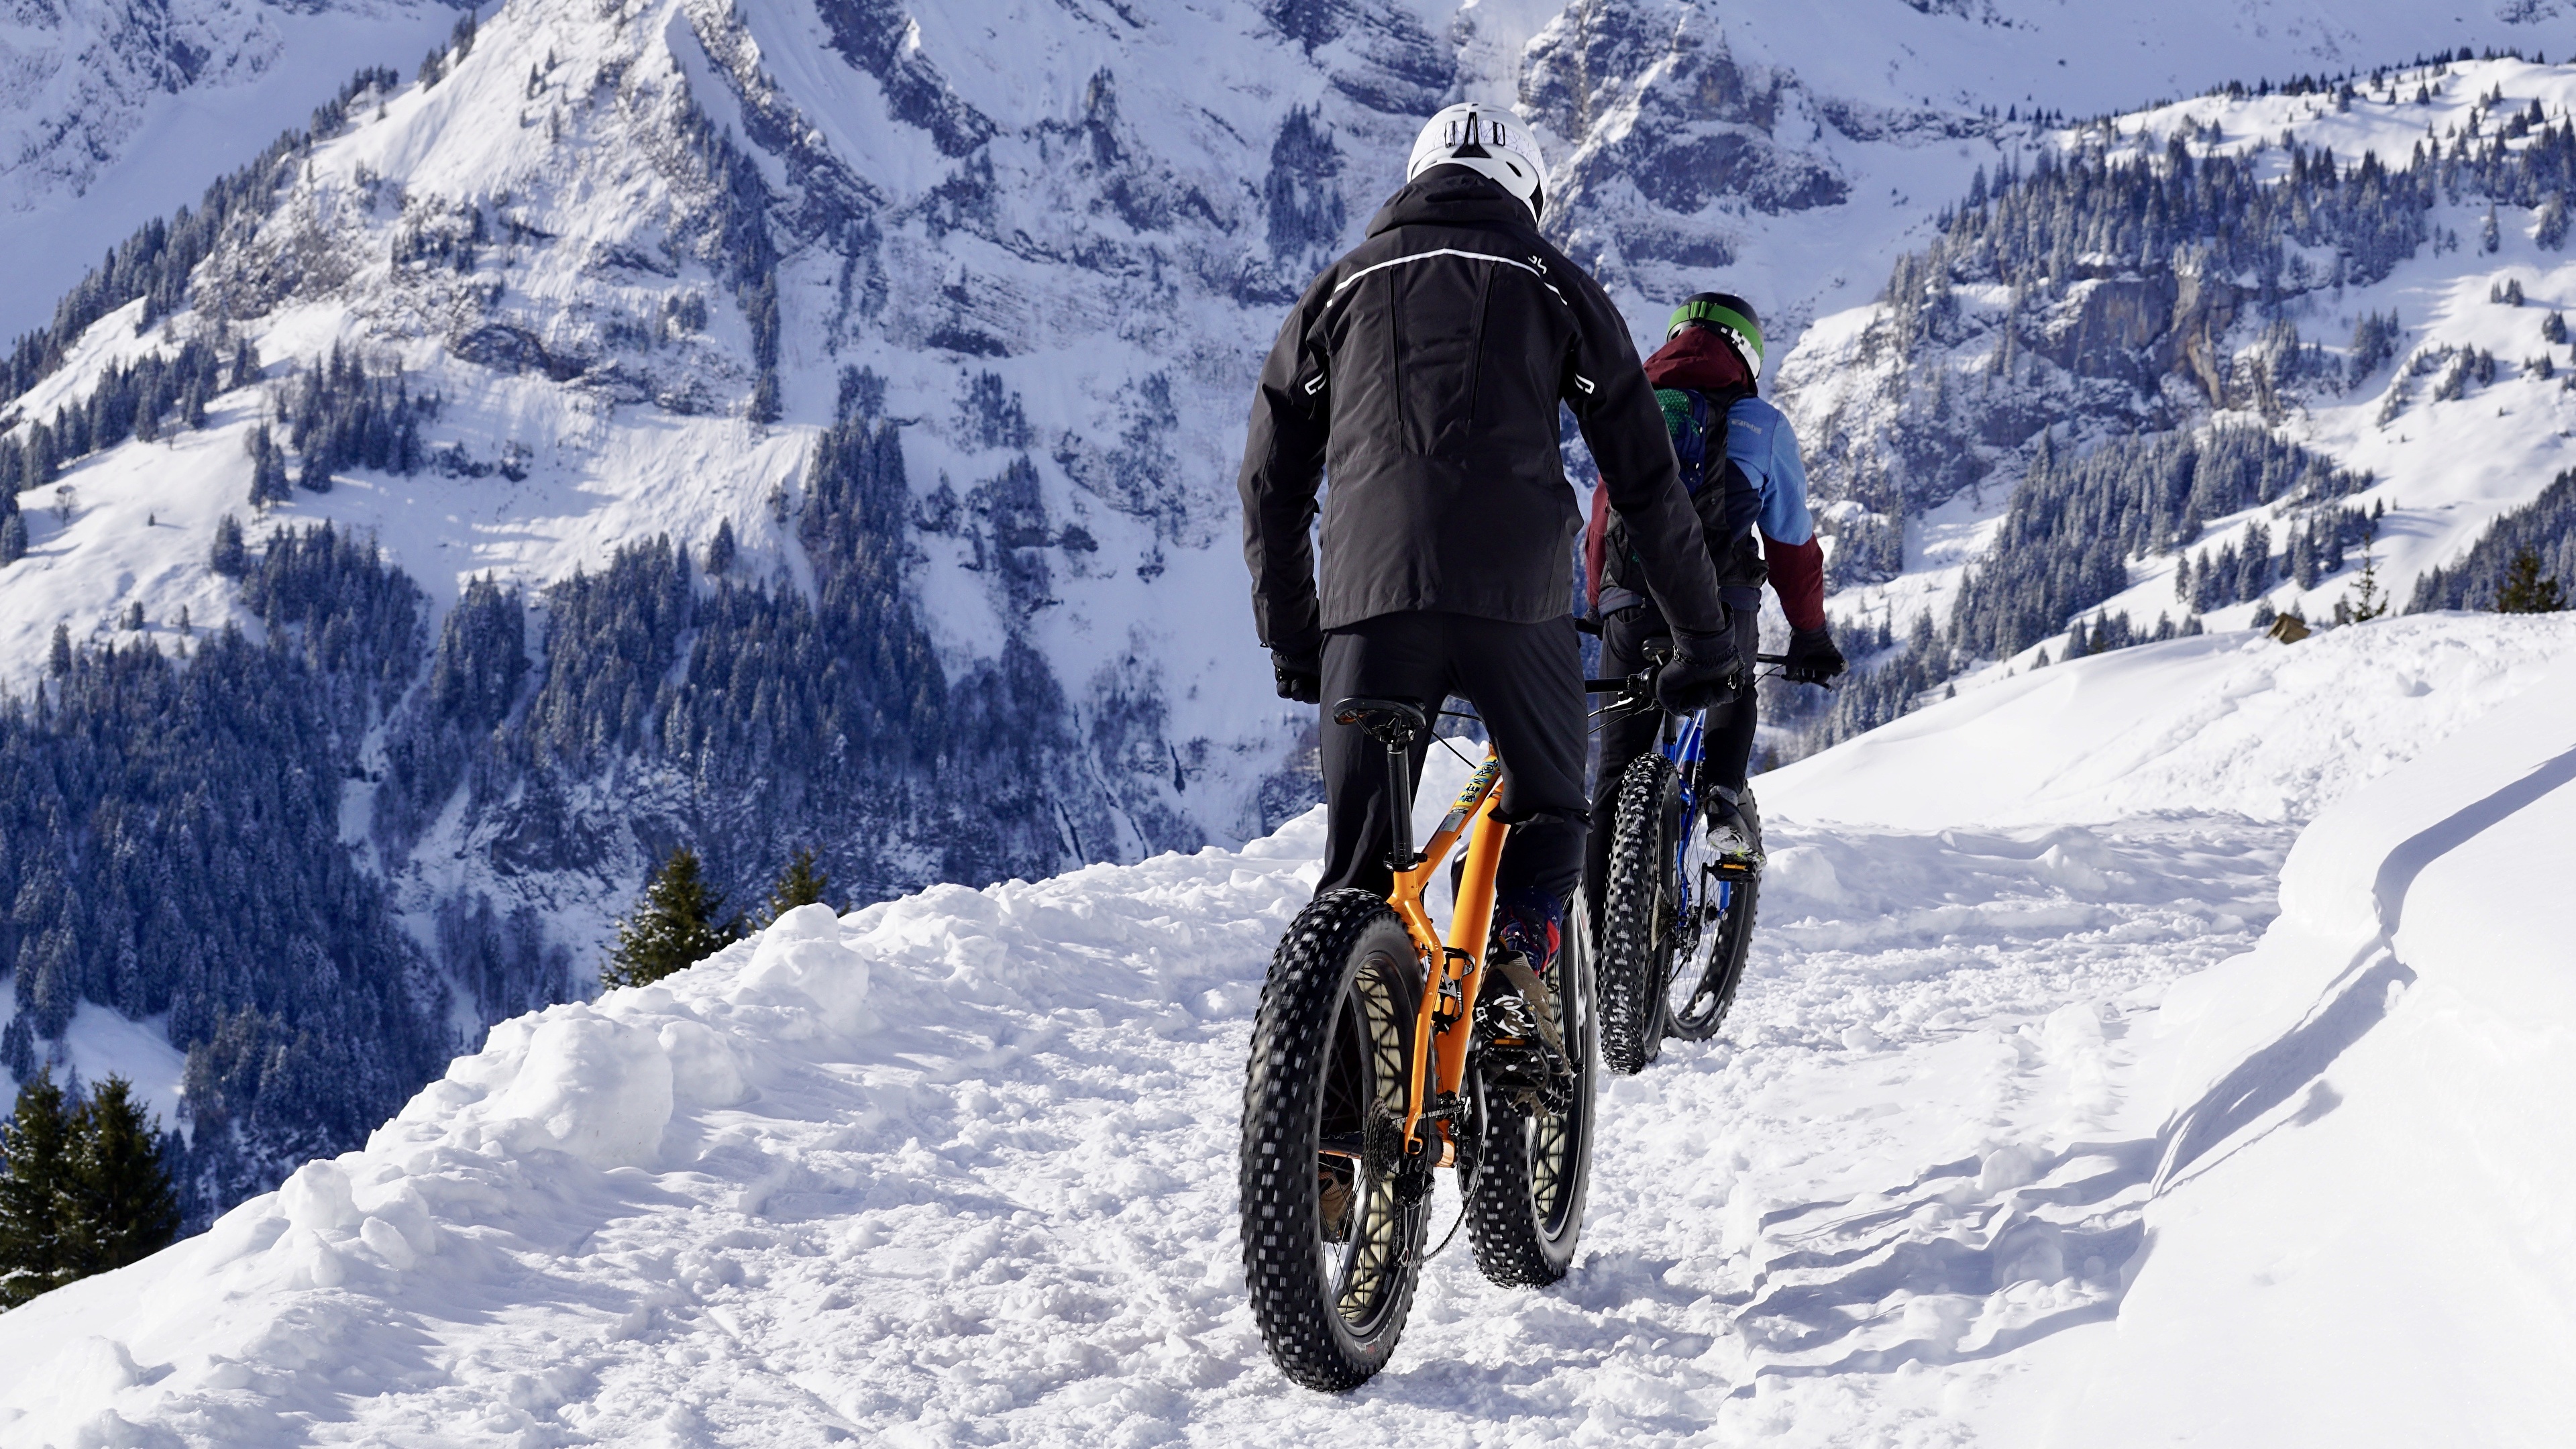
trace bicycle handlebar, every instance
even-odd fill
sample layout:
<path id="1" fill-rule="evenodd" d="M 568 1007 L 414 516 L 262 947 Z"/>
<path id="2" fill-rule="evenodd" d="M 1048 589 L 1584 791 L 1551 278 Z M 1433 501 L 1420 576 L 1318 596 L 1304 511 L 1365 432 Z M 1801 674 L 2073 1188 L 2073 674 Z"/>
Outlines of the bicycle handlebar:
<path id="1" fill-rule="evenodd" d="M 1584 681 L 1586 693 L 1624 693 L 1651 690 L 1655 670 L 1647 669 L 1625 678 L 1588 678 Z M 1787 655 L 1757 653 L 1753 660 L 1758 664 L 1787 664 Z"/>

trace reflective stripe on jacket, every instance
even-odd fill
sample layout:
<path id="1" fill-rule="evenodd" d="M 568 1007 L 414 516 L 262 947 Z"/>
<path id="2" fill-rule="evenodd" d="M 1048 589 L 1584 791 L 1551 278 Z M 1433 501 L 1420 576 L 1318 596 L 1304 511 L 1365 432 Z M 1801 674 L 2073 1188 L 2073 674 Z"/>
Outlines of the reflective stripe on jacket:
<path id="1" fill-rule="evenodd" d="M 1578 504 L 1559 462 L 1559 401 L 1570 409 L 1632 534 L 1646 580 L 1683 632 L 1708 636 L 1725 627 L 1714 575 L 1627 327 L 1598 285 L 1537 234 L 1524 207 L 1493 182 L 1461 167 L 1438 167 L 1401 189 L 1371 221 L 1367 240 L 1314 281 L 1285 322 L 1259 379 L 1239 479 L 1257 626 L 1264 644 L 1298 654 L 1316 648 L 1321 632 L 1385 613 L 1420 609 L 1531 623 L 1569 612 Z M 1320 582 L 1309 535 L 1322 479 Z"/>

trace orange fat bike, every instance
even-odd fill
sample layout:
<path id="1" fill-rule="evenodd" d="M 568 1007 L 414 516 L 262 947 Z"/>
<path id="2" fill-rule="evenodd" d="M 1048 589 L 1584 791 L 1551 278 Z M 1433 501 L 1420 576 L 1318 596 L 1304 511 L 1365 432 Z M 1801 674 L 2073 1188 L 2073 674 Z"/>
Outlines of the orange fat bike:
<path id="1" fill-rule="evenodd" d="M 1496 869 L 1510 825 L 1498 819 L 1501 762 L 1489 751 L 1424 849 L 1412 845 L 1410 747 L 1431 732 L 1423 710 L 1403 700 L 1347 699 L 1334 706 L 1336 722 L 1363 729 L 1387 751 L 1394 888 L 1387 896 L 1350 888 L 1320 894 L 1292 921 L 1269 970 L 1251 1043 L 1240 1135 L 1241 1243 L 1252 1306 L 1273 1360 L 1296 1383 L 1331 1392 L 1359 1386 L 1385 1366 L 1404 1328 L 1424 1261 L 1436 1173 L 1453 1169 L 1477 1265 L 1490 1281 L 1515 1286 L 1550 1284 L 1566 1274 L 1577 1246 L 1587 1195 L 1598 1063 L 1588 912 L 1575 909 L 1551 980 L 1493 941 Z M 1435 926 L 1424 896 L 1444 860 L 1464 841 L 1446 937 Z"/>

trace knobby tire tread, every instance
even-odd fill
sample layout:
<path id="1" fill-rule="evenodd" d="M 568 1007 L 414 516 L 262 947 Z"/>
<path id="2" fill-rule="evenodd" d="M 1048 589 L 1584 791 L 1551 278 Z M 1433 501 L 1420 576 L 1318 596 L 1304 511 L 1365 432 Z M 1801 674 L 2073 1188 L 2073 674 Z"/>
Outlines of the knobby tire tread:
<path id="1" fill-rule="evenodd" d="M 1657 919 L 1671 898 L 1672 844 L 1667 831 L 1678 801 L 1678 775 L 1672 762 L 1656 752 L 1636 759 L 1620 777 L 1599 932 L 1600 1041 L 1603 1064 L 1620 1075 L 1634 1075 L 1658 1057 L 1665 1024 L 1664 973 L 1669 970 L 1670 929 Z"/>
<path id="2" fill-rule="evenodd" d="M 1553 1230 L 1531 1157 L 1533 1128 L 1521 1109 L 1494 1092 L 1483 1093 L 1477 1172 L 1467 1200 L 1468 1231 L 1478 1269 L 1490 1282 L 1507 1287 L 1542 1287 L 1564 1278 L 1575 1256 L 1586 1206 L 1598 1081 L 1597 987 L 1592 979 L 1590 932 L 1579 925 L 1559 964 L 1558 1010 L 1576 1072 L 1573 1106 L 1565 1116 L 1552 1121 L 1572 1137 L 1556 1165 L 1561 1177 Z"/>
<path id="3" fill-rule="evenodd" d="M 1395 913 L 1382 897 L 1347 888 L 1318 897 L 1293 921 L 1275 953 L 1256 1018 L 1247 1068 L 1239 1164 L 1241 1243 L 1247 1284 L 1257 1324 L 1274 1361 L 1291 1380 L 1310 1388 L 1338 1393 L 1364 1383 L 1384 1366 L 1401 1335 L 1418 1280 L 1423 1218 L 1417 1210 L 1408 1216 L 1392 1271 L 1391 1298 L 1366 1336 L 1355 1334 L 1341 1314 L 1318 1255 L 1317 1122 L 1327 1044 L 1354 958 L 1377 932 L 1392 930 L 1410 961 L 1413 949 Z M 1409 1043 L 1414 996 L 1397 996 Z"/>

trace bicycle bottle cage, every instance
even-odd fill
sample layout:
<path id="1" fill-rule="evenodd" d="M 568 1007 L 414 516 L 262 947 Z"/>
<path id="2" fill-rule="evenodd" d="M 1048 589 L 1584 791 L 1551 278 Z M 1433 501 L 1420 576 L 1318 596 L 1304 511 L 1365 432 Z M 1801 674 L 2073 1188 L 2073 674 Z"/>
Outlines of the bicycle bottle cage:
<path id="1" fill-rule="evenodd" d="M 1334 707 L 1333 718 L 1338 725 L 1358 727 L 1391 749 L 1408 746 L 1428 731 L 1427 718 L 1420 708 L 1407 701 L 1362 697 L 1340 700 Z"/>

